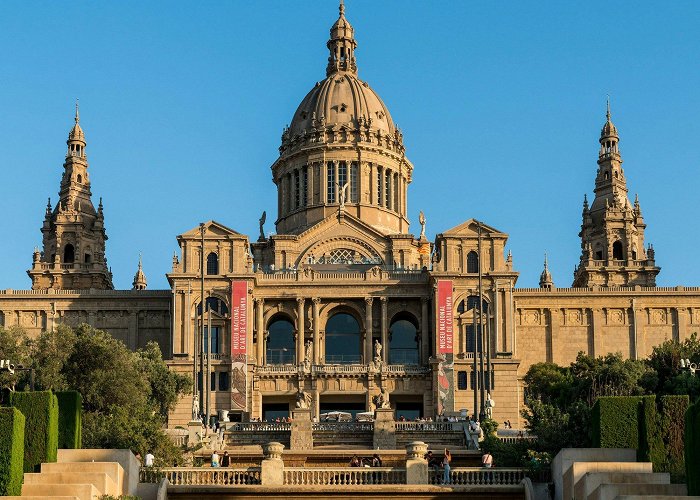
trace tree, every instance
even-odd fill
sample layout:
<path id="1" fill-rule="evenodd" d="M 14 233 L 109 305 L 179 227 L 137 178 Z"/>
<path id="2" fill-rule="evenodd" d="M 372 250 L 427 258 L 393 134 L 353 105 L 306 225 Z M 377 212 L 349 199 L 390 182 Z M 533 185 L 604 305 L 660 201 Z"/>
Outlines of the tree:
<path id="1" fill-rule="evenodd" d="M 36 372 L 35 376 L 37 387 L 47 390 L 60 391 L 67 390 L 69 386 L 64 371 L 65 364 L 73 352 L 77 338 L 71 327 L 60 325 L 55 329 L 42 332 L 33 344 L 32 349 L 32 359 Z"/>
<path id="2" fill-rule="evenodd" d="M 0 360 L 8 360 L 13 364 L 17 366 L 28 366 L 30 362 L 31 346 L 31 342 L 26 333 L 22 328 L 15 326 L 8 328 L 0 327 Z M 0 373 L 0 388 L 5 389 L 12 389 L 17 385 L 22 385 L 28 378 L 27 372 L 16 371 L 13 375 L 5 371 Z"/>
<path id="3" fill-rule="evenodd" d="M 656 377 L 649 377 L 645 382 L 646 388 L 649 393 L 660 394 L 688 394 L 692 401 L 700 396 L 700 372 L 693 377 L 686 368 L 681 367 L 681 360 L 689 360 L 700 365 L 700 342 L 696 332 L 682 342 L 669 340 L 658 346 L 654 347 L 651 355 L 647 361 L 647 365 L 654 371 Z"/>
<path id="4" fill-rule="evenodd" d="M 169 370 L 163 360 L 159 345 L 153 341 L 148 343 L 144 349 L 138 350 L 136 354 L 140 371 L 149 382 L 149 389 L 148 400 L 150 404 L 158 408 L 158 412 L 163 418 L 167 419 L 168 414 L 174 407 L 178 400 L 180 394 L 191 392 L 192 381 L 189 376 L 179 374 Z"/>

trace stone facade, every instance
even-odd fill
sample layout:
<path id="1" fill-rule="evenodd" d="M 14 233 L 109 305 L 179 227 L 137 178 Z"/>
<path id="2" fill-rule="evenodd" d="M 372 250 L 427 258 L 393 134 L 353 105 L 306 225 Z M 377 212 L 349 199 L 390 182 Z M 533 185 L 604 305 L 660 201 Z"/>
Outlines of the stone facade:
<path id="1" fill-rule="evenodd" d="M 233 419 L 264 418 L 269 412 L 298 410 L 314 418 L 331 409 L 371 410 L 386 407 L 433 417 L 440 413 L 478 412 L 485 388 L 495 401 L 494 418 L 519 423 L 523 400 L 522 378 L 531 364 L 543 361 L 568 364 L 582 351 L 596 356 L 615 351 L 634 359 L 647 356 L 653 347 L 668 339 L 682 340 L 700 329 L 700 288 L 655 288 L 658 271 L 652 246 L 644 248 L 644 224 L 638 200 L 629 202 L 616 129 L 608 113 L 602 132 L 593 205 L 584 200 L 581 255 L 572 288 L 557 288 L 545 264 L 538 289 L 519 289 L 511 255 L 504 252 L 508 235 L 474 218 L 438 234 L 432 243 L 425 238 L 426 219 L 421 212 L 419 235 L 409 233 L 407 192 L 414 168 L 406 156 L 401 134 L 379 96 L 358 76 L 355 34 L 342 9 L 331 31 L 326 77 L 307 94 L 283 133 L 280 155 L 271 168 L 278 191 L 276 234 L 265 236 L 265 213 L 260 222 L 260 233 L 252 239 L 212 220 L 177 236 L 179 251 L 167 276 L 171 290 L 149 291 L 140 261 L 132 290 L 114 291 L 106 264 L 103 207 L 92 208 L 84 138 L 77 114 L 70 138 L 58 205 L 48 207 L 43 228 L 43 252 L 36 250 L 31 271 L 32 290 L 0 290 L 0 326 L 20 325 L 34 335 L 61 322 L 74 325 L 84 322 L 106 330 L 135 350 L 150 340 L 158 341 L 172 369 L 198 377 L 203 328 L 212 335 L 211 350 L 202 388 L 211 387 L 210 410 L 232 410 Z M 438 334 L 444 323 L 436 290 L 445 281 L 451 282 L 452 351 L 445 352 Z M 170 425 L 183 425 L 192 419 L 193 397 L 186 396 L 171 415 Z M 242 311 L 233 302 L 234 283 L 244 283 L 248 294 Z M 244 338 L 244 355 L 231 349 L 236 337 Z M 233 332 L 241 317 L 246 317 L 244 332 Z M 196 403 L 203 406 L 207 390 L 203 390 Z"/>

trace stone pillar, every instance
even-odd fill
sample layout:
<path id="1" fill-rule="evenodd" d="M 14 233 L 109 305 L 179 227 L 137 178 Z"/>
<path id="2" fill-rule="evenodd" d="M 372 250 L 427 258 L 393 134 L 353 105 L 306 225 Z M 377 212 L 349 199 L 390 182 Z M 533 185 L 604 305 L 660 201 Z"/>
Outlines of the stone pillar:
<path id="1" fill-rule="evenodd" d="M 319 333 L 320 329 L 319 320 L 319 310 L 320 298 L 312 298 L 313 310 L 313 364 L 320 364 L 320 343 Z"/>
<path id="2" fill-rule="evenodd" d="M 416 441 L 409 443 L 406 447 L 407 456 L 406 465 L 406 484 L 412 485 L 421 484 L 428 484 L 428 463 L 424 457 L 427 452 L 428 447 L 427 444 L 421 441 Z"/>
<path id="3" fill-rule="evenodd" d="M 311 408 L 306 408 L 302 409 L 294 409 L 292 413 L 292 419 L 290 441 L 290 450 L 308 450 L 313 449 L 313 440 L 311 414 Z"/>
<path id="4" fill-rule="evenodd" d="M 203 426 L 201 420 L 193 420 L 188 423 L 188 446 L 192 447 L 200 443 L 203 432 Z"/>
<path id="5" fill-rule="evenodd" d="M 373 299 L 372 297 L 366 297 L 365 300 L 366 307 L 365 308 L 365 336 L 364 359 L 364 363 L 368 364 L 372 362 L 373 352 L 373 319 L 372 315 Z"/>
<path id="6" fill-rule="evenodd" d="M 298 364 L 304 362 L 304 354 L 305 349 L 304 340 L 304 322 L 304 308 L 305 298 L 297 298 L 297 337 L 296 348 L 297 356 L 296 356 Z"/>
<path id="7" fill-rule="evenodd" d="M 263 446 L 264 458 L 261 463 L 261 484 L 264 486 L 283 486 L 284 482 L 284 463 L 281 457 L 284 445 L 278 442 L 270 442 Z"/>
<path id="8" fill-rule="evenodd" d="M 429 339 L 430 341 L 429 311 L 428 304 L 429 300 L 426 296 L 421 299 L 421 364 L 427 364 L 430 356 L 430 352 Z"/>
<path id="9" fill-rule="evenodd" d="M 387 449 L 391 450 L 396 449 L 396 436 L 395 432 L 396 426 L 394 418 L 394 410 L 390 408 L 377 408 L 375 411 L 375 416 L 373 438 L 373 449 Z"/>
<path id="10" fill-rule="evenodd" d="M 256 360 L 258 366 L 264 365 L 263 364 L 265 349 L 265 339 L 264 316 L 263 314 L 264 310 L 264 299 L 260 298 L 255 300 L 256 311 L 257 345 Z"/>
<path id="11" fill-rule="evenodd" d="M 603 355 L 602 346 L 602 327 L 604 326 L 603 319 L 603 311 L 598 308 L 590 309 L 591 313 L 591 319 L 589 343 L 589 355 L 595 357 Z"/>
<path id="12" fill-rule="evenodd" d="M 383 349 L 382 350 L 382 357 L 384 362 L 388 364 L 389 343 L 388 320 L 387 316 L 388 302 L 388 297 L 380 297 L 381 305 L 381 341 Z"/>
<path id="13" fill-rule="evenodd" d="M 384 206 L 383 200 L 384 192 L 384 168 L 378 165 L 377 168 L 377 189 L 378 191 L 377 196 L 378 206 Z"/>

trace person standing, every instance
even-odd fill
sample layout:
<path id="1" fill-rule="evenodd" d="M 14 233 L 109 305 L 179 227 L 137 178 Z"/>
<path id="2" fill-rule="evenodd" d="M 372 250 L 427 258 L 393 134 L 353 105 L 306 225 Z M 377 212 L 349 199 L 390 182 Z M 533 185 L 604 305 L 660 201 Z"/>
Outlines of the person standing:
<path id="1" fill-rule="evenodd" d="M 220 463 L 219 462 L 219 456 L 216 450 L 214 450 L 211 456 L 211 467 L 219 467 Z"/>
<path id="2" fill-rule="evenodd" d="M 488 450 L 485 450 L 485 452 L 482 456 L 482 466 L 486 468 L 491 468 L 493 465 L 493 457 Z"/>
<path id="3" fill-rule="evenodd" d="M 153 467 L 154 463 L 154 458 L 155 458 L 151 451 L 148 451 L 145 457 L 145 466 L 148 467 Z"/>
<path id="4" fill-rule="evenodd" d="M 382 461 L 379 455 L 375 453 L 373 456 L 371 464 L 372 467 L 382 467 Z"/>
<path id="5" fill-rule="evenodd" d="M 221 462 L 221 467 L 230 467 L 230 457 L 228 453 L 228 451 L 224 451 L 224 453 Z"/>
<path id="6" fill-rule="evenodd" d="M 443 462 L 442 464 L 444 469 L 443 480 L 443 484 L 450 484 L 450 472 L 451 454 L 449 450 L 445 447 L 444 454 Z"/>

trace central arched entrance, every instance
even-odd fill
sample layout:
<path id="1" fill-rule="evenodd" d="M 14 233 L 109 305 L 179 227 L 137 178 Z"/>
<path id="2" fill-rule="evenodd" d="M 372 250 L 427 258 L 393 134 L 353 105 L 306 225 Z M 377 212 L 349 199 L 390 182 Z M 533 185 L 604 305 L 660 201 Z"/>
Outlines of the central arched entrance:
<path id="1" fill-rule="evenodd" d="M 326 347 L 325 360 L 327 364 L 354 364 L 361 363 L 361 357 L 362 350 L 360 328 L 358 321 L 350 314 L 342 312 L 335 314 L 327 321 L 325 331 L 326 335 L 325 342 Z"/>

